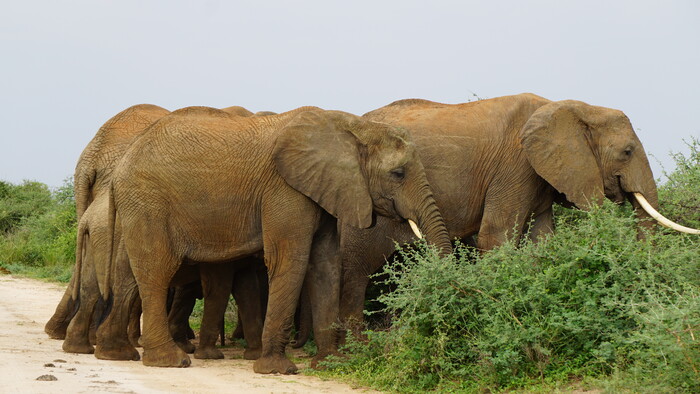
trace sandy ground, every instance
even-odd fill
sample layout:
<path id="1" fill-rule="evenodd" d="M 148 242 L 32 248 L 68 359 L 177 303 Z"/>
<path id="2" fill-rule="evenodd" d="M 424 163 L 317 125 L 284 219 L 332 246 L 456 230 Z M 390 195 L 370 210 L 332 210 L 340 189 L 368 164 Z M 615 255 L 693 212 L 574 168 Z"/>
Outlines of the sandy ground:
<path id="1" fill-rule="evenodd" d="M 49 339 L 43 331 L 44 324 L 50 317 L 64 290 L 63 286 L 0 274 L 0 393 L 94 393 L 98 392 L 119 393 L 214 393 L 223 392 L 248 393 L 367 393 L 372 391 L 362 388 L 353 388 L 345 384 L 301 375 L 262 375 L 253 373 L 252 362 L 234 357 L 240 357 L 240 349 L 224 349 L 226 360 L 192 360 L 192 366 L 184 369 L 156 368 L 143 367 L 142 362 L 98 360 L 92 355 L 66 353 L 61 350 L 62 341 Z M 50 375 L 56 380 L 36 380 Z"/>

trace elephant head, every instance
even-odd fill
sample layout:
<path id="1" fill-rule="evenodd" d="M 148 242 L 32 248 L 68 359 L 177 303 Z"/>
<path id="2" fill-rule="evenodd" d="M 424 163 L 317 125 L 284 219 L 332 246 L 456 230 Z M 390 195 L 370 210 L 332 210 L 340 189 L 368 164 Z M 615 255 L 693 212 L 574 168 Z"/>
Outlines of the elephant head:
<path id="1" fill-rule="evenodd" d="M 579 101 L 565 100 L 544 105 L 534 112 L 521 131 L 521 142 L 526 156 L 537 174 L 565 196 L 567 200 L 583 210 L 601 202 L 604 196 L 618 203 L 630 200 L 639 218 L 657 217 L 658 200 L 655 182 L 643 146 L 635 133 L 629 120 L 621 111 L 590 105 Z"/>
<path id="2" fill-rule="evenodd" d="M 449 236 L 432 194 L 421 162 L 408 133 L 388 125 L 374 122 L 347 113 L 336 111 L 312 111 L 303 113 L 288 124 L 277 139 L 274 155 L 277 170 L 289 185 L 306 195 L 339 220 L 360 228 L 366 228 L 372 225 L 374 212 L 399 220 L 415 221 L 424 232 L 427 240 L 444 252 L 451 251 Z"/>

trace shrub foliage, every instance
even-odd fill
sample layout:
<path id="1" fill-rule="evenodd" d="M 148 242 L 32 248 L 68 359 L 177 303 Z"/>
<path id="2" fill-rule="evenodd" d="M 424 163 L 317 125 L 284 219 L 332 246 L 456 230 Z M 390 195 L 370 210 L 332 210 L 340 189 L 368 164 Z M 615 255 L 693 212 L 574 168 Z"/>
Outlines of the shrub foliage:
<path id="1" fill-rule="evenodd" d="M 601 207 L 588 212 L 557 209 L 557 233 L 539 242 L 509 243 L 484 255 L 464 245 L 457 245 L 455 254 L 442 258 L 430 247 L 420 244 L 400 252 L 401 257 L 385 267 L 386 282 L 397 290 L 378 297 L 395 320 L 389 330 L 366 332 L 368 342 L 349 342 L 350 358 L 328 364 L 332 371 L 352 374 L 361 381 L 379 388 L 400 391 L 451 390 L 505 390 L 542 385 L 558 385 L 585 377 L 609 378 L 614 376 L 625 381 L 625 389 L 700 392 L 700 237 L 659 229 L 648 235 L 646 241 L 638 241 L 635 220 L 630 208 L 607 202 Z M 690 159 L 677 154 L 678 168 L 660 190 L 662 210 L 680 222 L 698 227 L 700 223 L 700 157 L 698 141 L 692 141 Z"/>
<path id="2" fill-rule="evenodd" d="M 0 181 L 0 255 L 0 265 L 12 272 L 22 272 L 31 271 L 36 275 L 66 281 L 70 278 L 70 270 L 75 260 L 76 228 L 76 215 L 72 181 L 68 180 L 60 187 L 52 191 L 44 184 L 38 182 L 26 181 L 18 185 Z"/>

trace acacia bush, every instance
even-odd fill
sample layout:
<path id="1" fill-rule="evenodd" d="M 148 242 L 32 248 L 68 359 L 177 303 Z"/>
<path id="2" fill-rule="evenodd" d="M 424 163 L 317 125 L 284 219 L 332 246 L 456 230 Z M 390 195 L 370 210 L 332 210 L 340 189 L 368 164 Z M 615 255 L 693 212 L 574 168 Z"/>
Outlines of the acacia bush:
<path id="1" fill-rule="evenodd" d="M 60 187 L 52 191 L 43 183 L 26 181 L 19 185 L 15 185 L 5 182 L 0 182 L 0 242 L 0 266 L 14 273 L 30 273 L 34 276 L 45 277 L 61 281 L 69 280 L 72 266 L 75 260 L 76 232 L 76 215 L 72 181 L 68 180 Z"/>
<path id="2" fill-rule="evenodd" d="M 483 255 L 466 246 L 458 245 L 453 255 L 442 258 L 430 247 L 420 244 L 400 252 L 401 257 L 385 267 L 386 281 L 396 290 L 378 297 L 394 319 L 390 330 L 366 332 L 368 342 L 349 342 L 349 358 L 328 363 L 332 374 L 350 374 L 362 382 L 379 388 L 403 392 L 433 390 L 497 391 L 545 385 L 558 387 L 582 379 L 601 379 L 595 385 L 635 391 L 700 392 L 700 237 L 658 229 L 648 235 L 646 242 L 637 240 L 635 218 L 631 209 L 608 202 L 589 212 L 557 209 L 557 233 L 538 243 L 524 241 L 518 245 L 512 242 Z M 679 167 L 660 188 L 661 207 L 681 223 L 697 226 L 700 222 L 700 161 L 698 141 L 691 141 L 691 157 L 676 156 Z"/>

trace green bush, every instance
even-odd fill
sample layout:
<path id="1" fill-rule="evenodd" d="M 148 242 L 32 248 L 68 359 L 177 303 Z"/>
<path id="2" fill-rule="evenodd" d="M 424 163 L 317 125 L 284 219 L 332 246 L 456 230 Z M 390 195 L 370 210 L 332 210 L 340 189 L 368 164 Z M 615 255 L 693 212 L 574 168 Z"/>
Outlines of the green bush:
<path id="1" fill-rule="evenodd" d="M 474 391 L 566 386 L 570 382 L 598 378 L 597 385 L 637 391 L 700 392 L 700 238 L 660 229 L 648 235 L 646 242 L 637 241 L 635 220 L 630 209 L 608 202 L 590 212 L 558 210 L 557 233 L 536 244 L 526 241 L 519 245 L 509 243 L 484 255 L 458 244 L 455 254 L 441 259 L 433 249 L 421 244 L 401 252 L 401 257 L 385 268 L 388 283 L 397 290 L 379 297 L 394 317 L 393 327 L 384 331 L 368 331 L 368 343 L 349 342 L 350 358 L 328 363 L 335 374 L 351 374 L 361 382 L 383 389 L 405 392 L 432 390 Z M 676 156 L 679 168 L 660 189 L 661 209 L 674 208 L 672 215 L 684 224 L 698 226 L 700 211 L 697 198 L 700 194 L 700 161 L 697 141 L 692 141 L 690 158 Z"/>
<path id="2" fill-rule="evenodd" d="M 700 139 L 692 137 L 690 142 L 686 142 L 691 154 L 687 157 L 682 154 L 678 153 L 673 154 L 674 160 L 676 164 L 676 168 L 671 174 L 665 173 L 667 180 L 659 190 L 660 209 L 664 215 L 673 220 L 693 228 L 700 228 Z"/>
<path id="3" fill-rule="evenodd" d="M 27 218 L 41 214 L 47 210 L 51 203 L 51 193 L 48 187 L 44 184 L 32 181 L 25 181 L 20 185 L 14 185 L 0 180 L 0 233 L 7 233 L 14 230 Z"/>
<path id="4" fill-rule="evenodd" d="M 0 181 L 0 225 L 3 231 L 0 240 L 0 265 L 14 273 L 31 273 L 35 276 L 50 277 L 66 282 L 70 276 L 70 270 L 75 260 L 76 232 L 76 216 L 72 182 L 68 179 L 61 187 L 52 191 L 44 184 L 26 181 L 19 186 Z"/>

